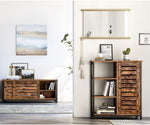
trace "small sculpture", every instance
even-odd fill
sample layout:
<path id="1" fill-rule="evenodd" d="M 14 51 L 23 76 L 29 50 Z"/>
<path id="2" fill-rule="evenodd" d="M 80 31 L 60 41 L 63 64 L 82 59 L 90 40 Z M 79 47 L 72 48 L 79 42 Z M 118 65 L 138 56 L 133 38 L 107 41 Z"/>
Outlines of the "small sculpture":
<path id="1" fill-rule="evenodd" d="M 90 31 L 89 30 L 86 34 L 86 37 L 90 37 L 92 32 Z"/>

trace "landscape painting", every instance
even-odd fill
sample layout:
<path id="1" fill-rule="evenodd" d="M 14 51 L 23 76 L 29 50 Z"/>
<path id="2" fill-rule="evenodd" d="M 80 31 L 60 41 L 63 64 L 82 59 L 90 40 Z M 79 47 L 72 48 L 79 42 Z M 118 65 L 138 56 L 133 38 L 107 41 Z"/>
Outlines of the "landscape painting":
<path id="1" fill-rule="evenodd" d="M 16 28 L 16 55 L 47 55 L 47 26 L 45 25 L 17 25 Z"/>

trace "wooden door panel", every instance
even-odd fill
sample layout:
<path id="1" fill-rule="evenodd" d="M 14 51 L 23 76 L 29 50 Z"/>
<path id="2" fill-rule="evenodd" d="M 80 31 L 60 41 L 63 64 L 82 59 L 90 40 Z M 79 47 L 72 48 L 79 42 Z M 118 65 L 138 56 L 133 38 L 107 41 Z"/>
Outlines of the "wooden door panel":
<path id="1" fill-rule="evenodd" d="M 138 62 L 132 62 L 128 63 L 124 62 L 120 62 L 118 65 L 118 85 L 119 91 L 118 89 L 119 94 L 118 105 L 119 103 L 119 108 L 118 114 L 125 115 L 139 115 L 140 109 L 140 77 L 140 63 Z"/>
<path id="2" fill-rule="evenodd" d="M 32 99 L 38 98 L 38 92 L 37 83 L 34 81 L 17 81 L 15 85 L 15 99 L 25 100 L 26 99 L 31 99 L 34 98 Z"/>

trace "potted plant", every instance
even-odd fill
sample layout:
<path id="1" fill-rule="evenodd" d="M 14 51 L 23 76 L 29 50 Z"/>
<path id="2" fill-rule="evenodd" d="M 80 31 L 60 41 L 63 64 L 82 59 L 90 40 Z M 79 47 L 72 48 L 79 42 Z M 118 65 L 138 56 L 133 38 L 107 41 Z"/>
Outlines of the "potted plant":
<path id="1" fill-rule="evenodd" d="M 124 58 L 123 56 L 124 60 L 130 60 L 129 54 L 130 52 L 130 48 L 127 48 L 127 49 L 123 51 Z"/>

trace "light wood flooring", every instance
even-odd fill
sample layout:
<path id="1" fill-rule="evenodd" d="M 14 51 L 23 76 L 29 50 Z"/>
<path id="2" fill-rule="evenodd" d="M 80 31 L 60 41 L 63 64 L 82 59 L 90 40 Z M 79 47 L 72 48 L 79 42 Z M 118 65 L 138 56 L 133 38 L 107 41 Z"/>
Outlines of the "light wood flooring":
<path id="1" fill-rule="evenodd" d="M 70 124 L 85 125 L 92 125 L 96 124 L 103 125 L 150 125 L 150 118 L 144 118 L 141 120 L 131 120 L 133 119 L 127 120 L 119 120 L 99 119 L 81 118 L 72 118 L 72 115 L 70 114 L 0 114 L 0 125 L 4 124 L 4 125 L 8 124 L 6 125 L 21 125 L 25 124 L 32 125 L 36 124 L 40 125 L 51 124 L 65 124 L 72 125 Z"/>

